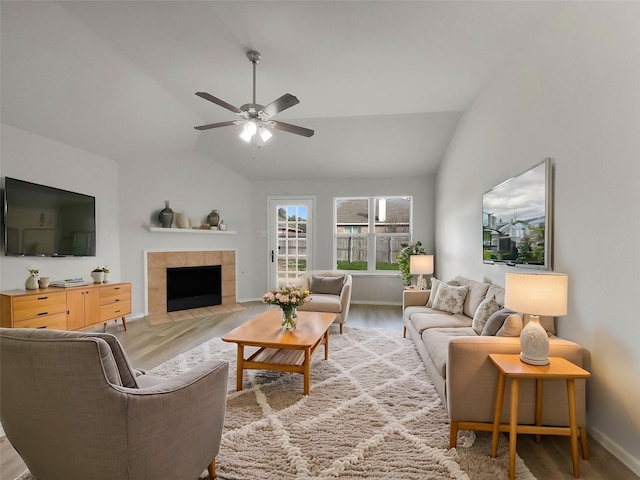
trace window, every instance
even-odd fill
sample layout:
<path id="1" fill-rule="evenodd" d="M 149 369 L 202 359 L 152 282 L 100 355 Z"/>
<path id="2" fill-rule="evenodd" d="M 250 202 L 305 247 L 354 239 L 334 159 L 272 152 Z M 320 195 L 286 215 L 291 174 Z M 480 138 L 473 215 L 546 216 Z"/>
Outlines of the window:
<path id="1" fill-rule="evenodd" d="M 411 242 L 412 197 L 343 197 L 334 199 L 334 264 L 338 270 L 358 270 L 367 271 L 398 270 L 397 256 L 403 244 Z"/>

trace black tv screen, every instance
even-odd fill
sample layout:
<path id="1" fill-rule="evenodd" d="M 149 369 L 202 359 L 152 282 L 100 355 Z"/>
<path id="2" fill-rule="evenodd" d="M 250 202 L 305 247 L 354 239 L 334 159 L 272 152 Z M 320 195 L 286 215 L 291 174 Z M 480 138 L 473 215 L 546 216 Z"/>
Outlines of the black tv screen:
<path id="1" fill-rule="evenodd" d="M 5 177 L 4 188 L 3 237 L 5 255 L 26 256 L 96 256 L 96 248 L 95 197 L 7 177 Z"/>

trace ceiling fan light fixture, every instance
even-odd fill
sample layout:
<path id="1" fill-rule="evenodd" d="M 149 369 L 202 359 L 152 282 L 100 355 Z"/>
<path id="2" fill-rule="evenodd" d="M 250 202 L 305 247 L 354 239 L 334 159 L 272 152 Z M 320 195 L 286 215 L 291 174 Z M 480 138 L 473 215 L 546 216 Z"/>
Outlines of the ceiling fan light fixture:
<path id="1" fill-rule="evenodd" d="M 252 121 L 247 121 L 244 125 L 242 130 L 239 135 L 241 139 L 248 143 L 250 143 L 257 130 L 256 124 Z"/>
<path id="2" fill-rule="evenodd" d="M 259 134 L 262 141 L 266 143 L 273 135 L 272 134 L 267 128 L 261 127 L 259 129 Z"/>

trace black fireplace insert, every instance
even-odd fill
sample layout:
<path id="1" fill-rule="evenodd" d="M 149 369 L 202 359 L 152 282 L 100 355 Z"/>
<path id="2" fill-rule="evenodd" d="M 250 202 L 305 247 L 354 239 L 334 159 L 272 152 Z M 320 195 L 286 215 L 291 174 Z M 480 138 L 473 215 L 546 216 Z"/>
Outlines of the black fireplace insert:
<path id="1" fill-rule="evenodd" d="M 167 311 L 169 312 L 218 305 L 222 304 L 222 294 L 221 265 L 209 265 L 207 266 L 202 266 L 167 268 Z"/>

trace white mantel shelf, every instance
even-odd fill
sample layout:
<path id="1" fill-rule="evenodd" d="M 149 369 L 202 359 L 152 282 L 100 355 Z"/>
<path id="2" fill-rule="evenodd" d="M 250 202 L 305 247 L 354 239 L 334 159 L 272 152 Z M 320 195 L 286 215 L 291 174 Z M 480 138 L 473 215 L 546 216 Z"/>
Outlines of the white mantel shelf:
<path id="1" fill-rule="evenodd" d="M 209 229 L 210 230 L 205 229 L 181 228 L 172 228 L 152 227 L 148 227 L 149 232 L 170 233 L 181 233 L 185 234 L 192 233 L 197 234 L 230 235 L 234 235 L 238 232 L 234 231 L 224 231 Z"/>

